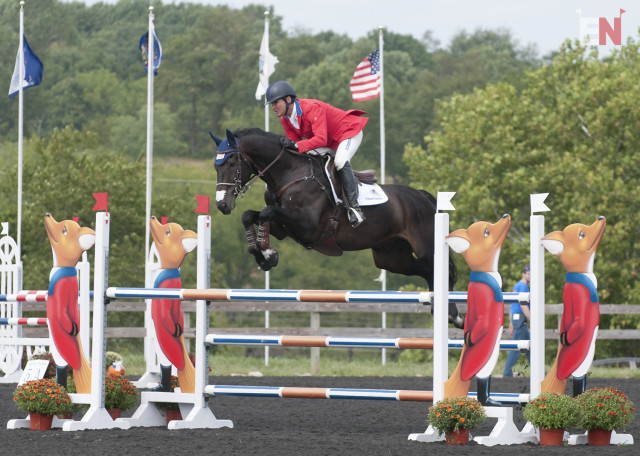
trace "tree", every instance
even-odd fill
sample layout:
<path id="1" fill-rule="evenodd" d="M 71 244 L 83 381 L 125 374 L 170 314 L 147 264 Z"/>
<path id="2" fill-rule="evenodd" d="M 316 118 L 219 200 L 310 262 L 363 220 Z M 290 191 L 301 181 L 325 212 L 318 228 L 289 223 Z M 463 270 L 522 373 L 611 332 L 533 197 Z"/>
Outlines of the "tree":
<path id="1" fill-rule="evenodd" d="M 631 215 L 640 211 L 640 197 L 635 190 L 640 184 L 638 149 L 640 142 L 637 126 L 640 121 L 640 107 L 634 102 L 640 90 L 638 43 L 631 41 L 607 59 L 599 59 L 597 49 L 588 50 L 576 43 L 566 42 L 551 64 L 528 72 L 521 93 L 511 84 L 499 83 L 466 95 L 455 95 L 437 104 L 438 129 L 425 136 L 425 146 L 411 145 L 406 147 L 404 156 L 410 168 L 410 175 L 415 185 L 442 191 L 457 191 L 452 227 L 464 227 L 478 219 L 494 222 L 505 212 L 512 214 L 512 229 L 501 253 L 500 270 L 504 277 L 517 278 L 523 261 L 528 257 L 529 193 L 550 192 L 547 204 L 552 211 L 545 214 L 546 231 L 561 230 L 570 223 L 592 224 L 600 214 L 606 216 L 608 225 L 597 253 L 595 269 L 601 303 L 635 303 L 640 299 L 640 285 L 637 277 L 640 260 L 640 228 Z M 561 302 L 564 271 L 557 258 L 548 258 L 546 262 L 546 302 Z M 629 318 L 615 317 L 614 324 L 630 323 Z"/>

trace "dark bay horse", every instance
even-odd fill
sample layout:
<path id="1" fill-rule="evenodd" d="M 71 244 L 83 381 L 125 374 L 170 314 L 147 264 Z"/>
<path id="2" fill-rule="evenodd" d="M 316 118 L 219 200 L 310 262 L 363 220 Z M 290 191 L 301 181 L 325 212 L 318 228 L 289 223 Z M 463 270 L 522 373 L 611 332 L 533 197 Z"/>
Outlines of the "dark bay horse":
<path id="1" fill-rule="evenodd" d="M 381 185 L 389 200 L 384 204 L 362 207 L 367 221 L 355 229 L 350 226 L 344 205 L 335 203 L 329 181 L 324 171 L 324 162 L 321 157 L 289 151 L 281 146 L 280 136 L 256 128 L 227 131 L 227 138 L 223 140 L 211 135 L 218 146 L 215 164 L 217 175 L 216 197 L 217 207 L 223 214 L 231 214 L 237 197 L 241 197 L 251 184 L 259 178 L 267 184 L 265 195 L 266 207 L 260 211 L 248 210 L 243 213 L 242 219 L 249 248 L 260 268 L 266 271 L 277 265 L 279 254 L 269 243 L 270 234 L 281 240 L 288 236 L 308 249 L 314 249 L 326 255 L 339 256 L 344 251 L 371 249 L 376 267 L 407 276 L 420 276 L 426 280 L 430 290 L 433 290 L 434 232 L 435 198 L 427 192 L 400 185 Z M 463 319 L 459 314 L 454 303 L 449 304 L 449 321 L 461 328 Z M 449 268 L 449 290 L 453 289 L 457 273 L 455 262 L 450 257 Z"/>

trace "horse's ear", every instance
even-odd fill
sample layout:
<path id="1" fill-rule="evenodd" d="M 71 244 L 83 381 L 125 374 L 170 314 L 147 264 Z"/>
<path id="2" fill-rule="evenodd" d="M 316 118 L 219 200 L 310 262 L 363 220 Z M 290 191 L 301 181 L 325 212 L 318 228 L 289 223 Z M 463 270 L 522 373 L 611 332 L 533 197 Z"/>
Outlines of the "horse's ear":
<path id="1" fill-rule="evenodd" d="M 217 138 L 210 130 L 209 133 L 212 138 L 218 147 L 221 144 L 222 140 L 223 139 Z"/>
<path id="2" fill-rule="evenodd" d="M 233 132 L 228 129 L 226 129 L 226 133 L 228 142 L 230 148 L 237 148 L 236 139 L 236 138 L 233 133 Z"/>

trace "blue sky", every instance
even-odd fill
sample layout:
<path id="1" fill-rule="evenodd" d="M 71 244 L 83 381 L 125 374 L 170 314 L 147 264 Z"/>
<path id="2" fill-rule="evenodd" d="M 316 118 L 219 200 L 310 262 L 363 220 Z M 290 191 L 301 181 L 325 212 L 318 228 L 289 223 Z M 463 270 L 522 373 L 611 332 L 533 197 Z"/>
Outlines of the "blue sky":
<path id="1" fill-rule="evenodd" d="M 586 0 L 497 0 L 493 1 L 471 0 L 436 1 L 432 0 L 322 0 L 318 1 L 288 0 L 273 0 L 264 2 L 259 0 L 163 0 L 164 4 L 189 2 L 214 5 L 225 4 L 235 9 L 250 4 L 273 5 L 275 14 L 282 17 L 284 27 L 291 32 L 301 29 L 315 33 L 328 30 L 346 34 L 356 39 L 381 26 L 395 33 L 410 34 L 419 39 L 428 30 L 433 31 L 433 37 L 441 42 L 441 46 L 446 46 L 454 35 L 463 30 L 471 32 L 479 28 L 507 28 L 521 45 L 535 44 L 540 55 L 556 50 L 565 39 L 578 39 L 580 35 L 580 17 L 576 11 L 581 10 L 583 18 L 605 17 L 613 27 L 614 17 L 618 17 L 620 8 L 627 10 L 622 16 L 621 25 L 623 43 L 629 35 L 637 39 L 640 25 L 640 3 L 627 0 L 622 1 Z M 84 0 L 84 3 L 91 4 L 101 1 L 114 4 L 118 0 Z M 609 50 L 614 46 L 610 42 L 603 50 Z"/>

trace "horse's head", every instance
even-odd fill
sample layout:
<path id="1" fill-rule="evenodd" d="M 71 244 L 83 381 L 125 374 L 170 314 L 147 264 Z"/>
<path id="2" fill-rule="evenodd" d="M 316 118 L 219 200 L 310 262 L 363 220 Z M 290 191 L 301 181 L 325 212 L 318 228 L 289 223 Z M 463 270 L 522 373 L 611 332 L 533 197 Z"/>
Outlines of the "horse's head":
<path id="1" fill-rule="evenodd" d="M 241 145 L 239 140 L 231 131 L 226 129 L 227 138 L 223 140 L 216 137 L 210 131 L 210 134 L 217 146 L 217 151 L 215 161 L 215 168 L 217 172 L 216 197 L 217 208 L 224 214 L 230 214 L 234 208 L 236 199 L 239 195 L 241 198 L 246 190 L 244 186 L 250 178 L 252 173 L 250 166 L 243 157 L 240 152 Z"/>

